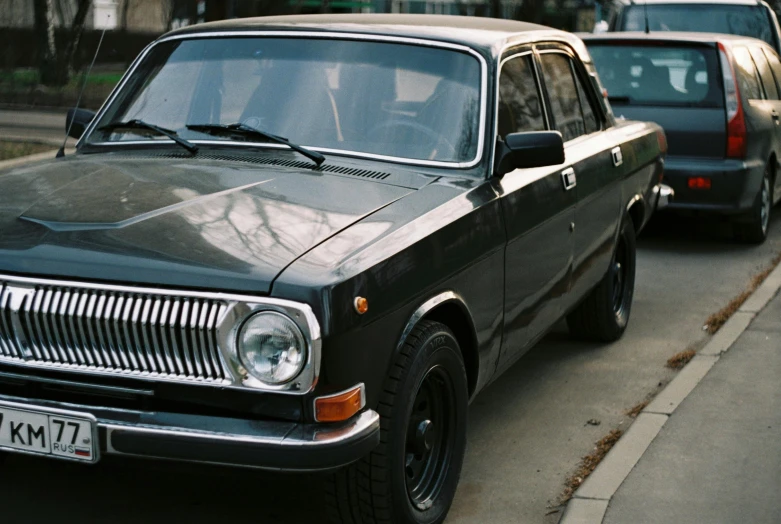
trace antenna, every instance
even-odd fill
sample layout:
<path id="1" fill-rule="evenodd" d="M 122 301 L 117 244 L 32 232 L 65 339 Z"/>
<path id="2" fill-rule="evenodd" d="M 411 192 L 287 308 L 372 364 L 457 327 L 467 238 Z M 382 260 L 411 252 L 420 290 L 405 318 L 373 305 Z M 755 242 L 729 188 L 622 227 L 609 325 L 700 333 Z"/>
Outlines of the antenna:
<path id="1" fill-rule="evenodd" d="M 644 14 L 645 28 L 645 32 L 646 34 L 650 33 L 649 22 L 648 14 L 647 9 L 648 0 L 644 0 Z"/>
<path id="2" fill-rule="evenodd" d="M 79 92 L 74 110 L 74 116 L 71 120 L 67 129 L 61 148 L 57 151 L 56 158 L 60 158 L 65 156 L 64 152 L 70 132 L 74 122 L 77 110 L 78 110 L 82 96 L 86 86 L 88 78 L 94 65 L 103 41 L 108 24 L 106 24 L 101 34 L 100 39 L 91 63 L 84 78 Z"/>

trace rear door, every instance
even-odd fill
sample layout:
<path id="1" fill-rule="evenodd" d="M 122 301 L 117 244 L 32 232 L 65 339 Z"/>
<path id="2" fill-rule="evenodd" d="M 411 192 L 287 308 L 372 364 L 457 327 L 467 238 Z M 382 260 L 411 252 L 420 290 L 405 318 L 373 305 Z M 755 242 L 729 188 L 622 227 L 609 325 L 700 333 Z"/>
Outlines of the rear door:
<path id="1" fill-rule="evenodd" d="M 570 287 L 572 251 L 571 225 L 574 221 L 575 191 L 563 184 L 562 174 L 569 165 L 561 165 L 531 169 L 519 169 L 493 179 L 500 196 L 508 241 L 505 258 L 505 306 L 503 347 L 498 366 L 503 369 L 523 354 L 562 314 L 562 302 Z M 500 139 L 510 133 L 546 130 L 550 128 L 531 48 L 520 48 L 506 53 L 500 65 L 497 133 Z"/>
<path id="2" fill-rule="evenodd" d="M 771 152 L 776 154 L 776 165 L 772 167 L 777 171 L 778 165 L 778 152 L 781 151 L 781 102 L 778 88 L 768 61 L 761 47 L 757 46 L 752 46 L 748 48 L 756 66 L 759 74 L 767 106 L 770 108 L 770 113 L 774 126 L 774 132 L 771 136 L 770 141 L 770 148 L 768 152 L 768 159 Z M 779 193 L 774 190 L 774 194 Z"/>
<path id="3" fill-rule="evenodd" d="M 775 80 L 776 90 L 779 94 L 779 98 L 781 98 L 781 61 L 775 52 L 766 48 L 763 49 L 765 57 L 768 61 L 774 80 Z M 779 201 L 781 198 L 781 177 L 777 176 L 775 181 L 776 185 L 773 192 L 775 202 Z M 781 155 L 778 155 L 778 149 L 777 151 L 777 158 L 776 173 L 778 173 L 781 166 Z M 777 125 L 776 129 L 778 140 L 781 140 L 781 125 Z"/>
<path id="4" fill-rule="evenodd" d="M 601 114 L 595 111 L 596 94 L 591 91 L 591 84 L 584 81 L 586 73 L 579 60 L 566 47 L 556 44 L 539 46 L 539 59 L 554 128 L 562 133 L 565 143 L 566 160 L 576 185 L 574 189 L 577 197 L 574 226 L 573 271 L 571 290 L 563 302 L 565 310 L 573 306 L 575 302 L 597 284 L 607 270 L 612 256 L 615 233 L 622 214 L 620 207 L 621 195 L 620 175 L 623 162 L 623 153 L 620 145 L 611 140 L 610 134 L 602 131 L 603 124 Z"/>

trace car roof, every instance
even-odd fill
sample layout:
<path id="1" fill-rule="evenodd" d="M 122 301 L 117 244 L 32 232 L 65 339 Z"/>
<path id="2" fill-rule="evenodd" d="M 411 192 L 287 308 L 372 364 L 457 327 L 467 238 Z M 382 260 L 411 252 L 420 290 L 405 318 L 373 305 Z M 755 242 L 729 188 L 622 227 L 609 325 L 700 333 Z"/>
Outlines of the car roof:
<path id="1" fill-rule="evenodd" d="M 771 49 L 770 45 L 761 40 L 745 36 L 729 34 L 694 32 L 652 31 L 648 33 L 642 32 L 613 32 L 590 34 L 579 34 L 580 38 L 586 42 L 610 41 L 614 42 L 629 41 L 637 42 L 644 41 L 650 42 L 693 43 L 715 44 L 719 42 L 731 46 L 741 43 L 756 45 L 761 44 Z"/>
<path id="2" fill-rule="evenodd" d="M 477 49 L 489 55 L 497 55 L 505 46 L 543 40 L 554 40 L 568 43 L 586 61 L 590 60 L 580 39 L 569 33 L 544 26 L 520 21 L 479 17 L 443 15 L 368 14 L 327 14 L 323 15 L 293 15 L 232 19 L 189 26 L 167 33 L 162 39 L 208 33 L 224 33 L 253 31 L 264 32 L 276 31 L 345 33 L 402 37 L 421 40 L 432 40 L 462 45 Z"/>

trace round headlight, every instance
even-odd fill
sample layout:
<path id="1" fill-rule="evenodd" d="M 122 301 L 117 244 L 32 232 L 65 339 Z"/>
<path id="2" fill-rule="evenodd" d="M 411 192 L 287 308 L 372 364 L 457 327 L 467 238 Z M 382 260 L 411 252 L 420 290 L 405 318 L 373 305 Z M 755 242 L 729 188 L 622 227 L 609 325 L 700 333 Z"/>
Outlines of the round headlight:
<path id="1" fill-rule="evenodd" d="M 297 325 L 288 317 L 276 312 L 264 311 L 251 316 L 243 325 L 238 336 L 238 348 L 241 361 L 251 375 L 264 383 L 275 385 L 284 384 L 297 376 L 305 365 L 307 348 L 303 334 Z"/>

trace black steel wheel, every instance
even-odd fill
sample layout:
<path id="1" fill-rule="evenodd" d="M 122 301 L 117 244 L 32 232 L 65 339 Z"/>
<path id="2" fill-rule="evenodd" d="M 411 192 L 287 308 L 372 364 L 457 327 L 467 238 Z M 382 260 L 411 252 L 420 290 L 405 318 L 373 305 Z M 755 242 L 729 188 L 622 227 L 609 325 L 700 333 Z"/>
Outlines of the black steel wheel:
<path id="1" fill-rule="evenodd" d="M 606 342 L 611 342 L 619 339 L 628 325 L 634 290 L 636 258 L 636 242 L 634 226 L 628 215 L 623 221 L 611 262 L 607 272 L 601 281 L 567 317 L 567 323 L 571 334 L 582 339 Z"/>
<path id="2" fill-rule="evenodd" d="M 773 188 L 770 163 L 766 167 L 760 188 L 758 192 L 753 206 L 747 217 L 747 222 L 743 222 L 736 224 L 736 235 L 738 239 L 751 244 L 760 244 L 764 242 L 767 236 L 773 199 Z"/>
<path id="3" fill-rule="evenodd" d="M 364 459 L 334 474 L 327 485 L 326 498 L 332 521 L 349 524 L 401 523 L 406 524 L 435 524 L 443 522 L 451 506 L 460 475 L 466 443 L 466 420 L 468 396 L 468 386 L 462 355 L 457 341 L 451 330 L 443 324 L 424 320 L 411 332 L 390 370 L 377 410 L 381 416 L 381 442 L 377 449 Z"/>

